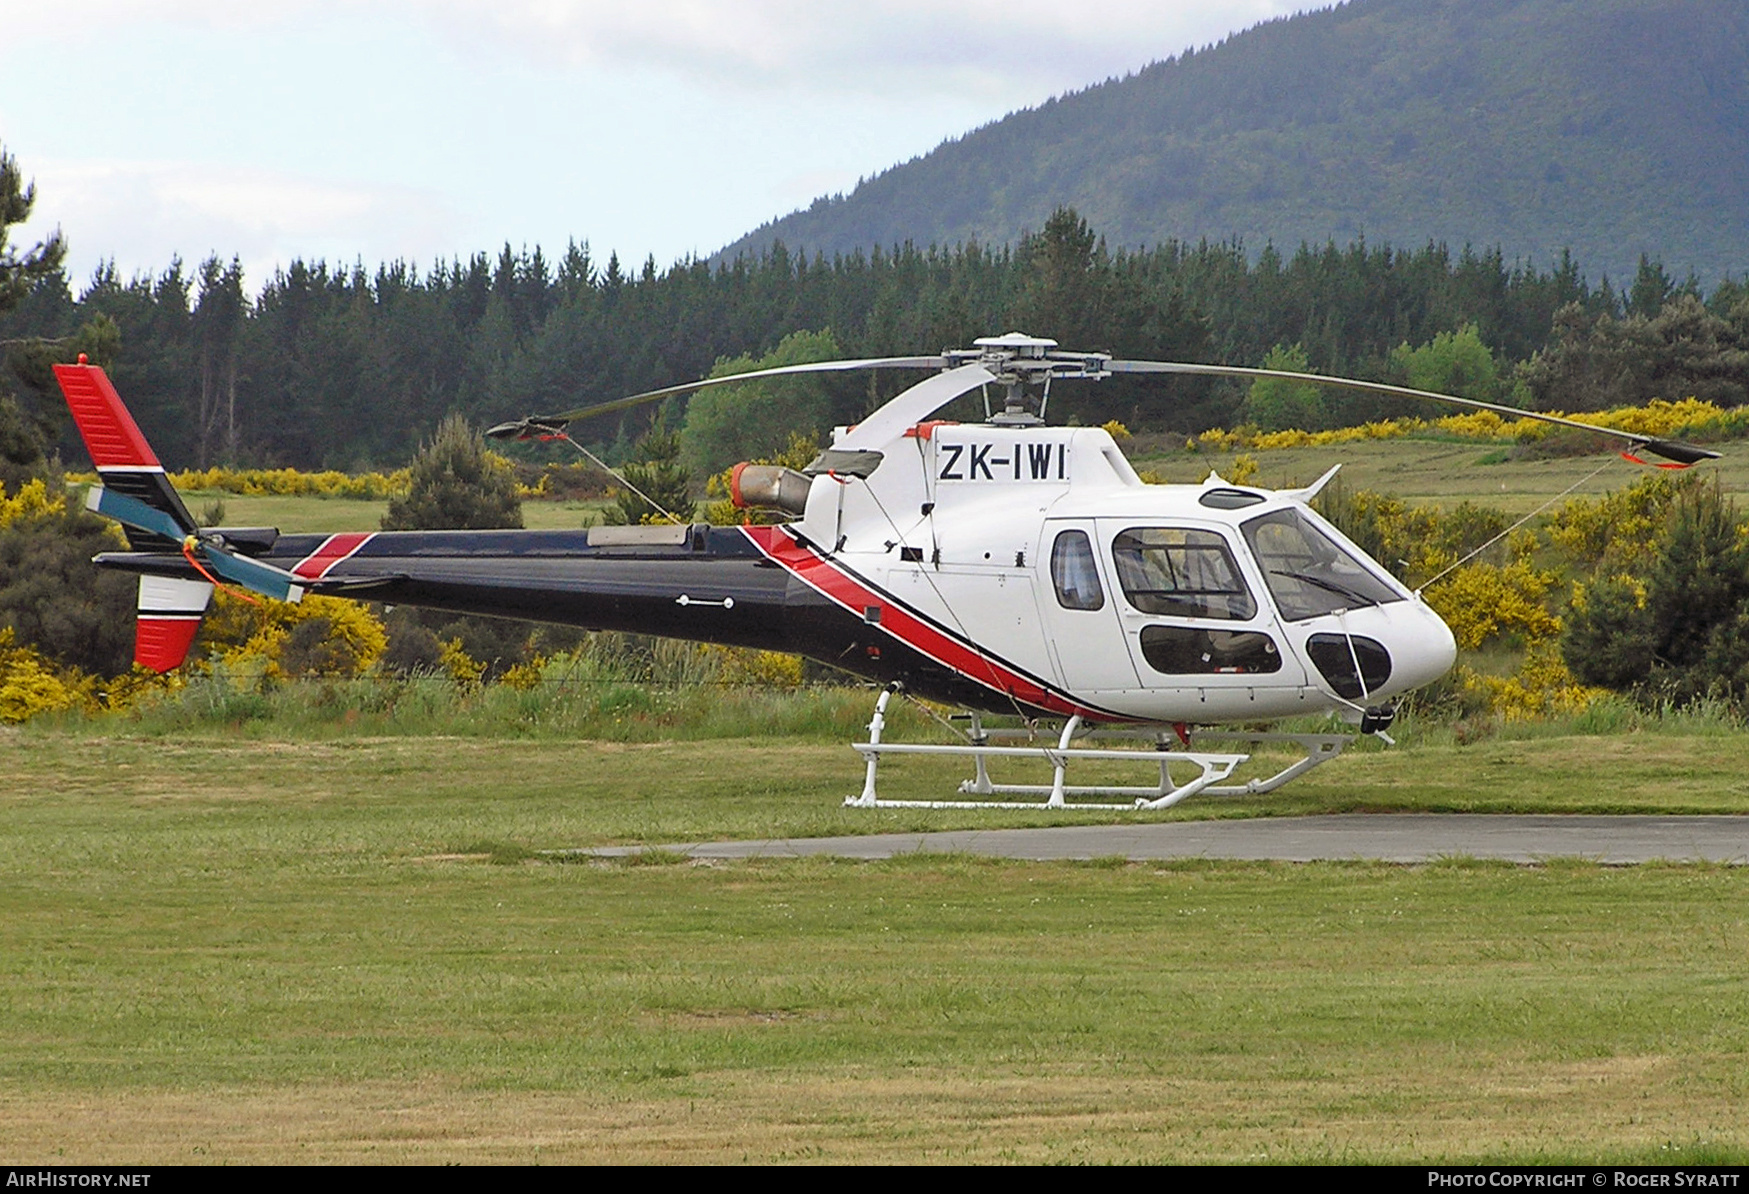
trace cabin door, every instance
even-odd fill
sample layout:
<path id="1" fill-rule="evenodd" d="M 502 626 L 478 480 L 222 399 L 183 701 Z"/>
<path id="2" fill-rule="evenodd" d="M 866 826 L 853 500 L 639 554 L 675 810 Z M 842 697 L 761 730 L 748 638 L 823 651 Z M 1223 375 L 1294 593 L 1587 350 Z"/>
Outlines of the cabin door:
<path id="1" fill-rule="evenodd" d="M 1097 705 L 1099 695 L 1134 692 L 1140 684 L 1120 619 L 1109 561 L 1100 548 L 1092 519 L 1047 519 L 1038 557 L 1044 575 L 1037 595 L 1051 655 L 1065 688 Z"/>

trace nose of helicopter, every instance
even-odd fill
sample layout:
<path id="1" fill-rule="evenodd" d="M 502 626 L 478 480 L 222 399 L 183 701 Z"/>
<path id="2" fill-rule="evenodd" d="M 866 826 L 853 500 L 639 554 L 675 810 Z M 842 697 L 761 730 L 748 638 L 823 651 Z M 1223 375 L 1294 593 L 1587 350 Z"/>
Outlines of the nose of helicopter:
<path id="1" fill-rule="evenodd" d="M 1438 614 L 1418 597 L 1404 607 L 1392 607 L 1401 610 L 1389 647 L 1394 663 L 1390 687 L 1395 692 L 1405 692 L 1437 680 L 1451 669 L 1456 659 L 1456 643 L 1452 632 Z"/>
<path id="2" fill-rule="evenodd" d="M 1441 678 L 1456 662 L 1456 644 L 1451 630 L 1437 614 L 1418 597 L 1350 611 L 1323 619 L 1309 627 L 1314 631 L 1304 642 L 1308 658 L 1339 698 L 1349 702 L 1364 700 L 1369 704 L 1386 701 Z M 1365 682 L 1355 674 L 1357 665 Z"/>

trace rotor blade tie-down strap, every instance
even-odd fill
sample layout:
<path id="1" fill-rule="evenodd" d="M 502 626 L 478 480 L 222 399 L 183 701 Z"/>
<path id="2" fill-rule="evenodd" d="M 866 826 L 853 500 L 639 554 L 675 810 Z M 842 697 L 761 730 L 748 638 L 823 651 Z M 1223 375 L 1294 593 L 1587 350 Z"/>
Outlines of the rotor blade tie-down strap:
<path id="1" fill-rule="evenodd" d="M 1613 460 L 1607 460 L 1600 466 L 1510 525 L 1504 530 L 1453 563 L 1422 584 L 1417 590 L 1418 594 L 1461 566 L 1490 548 L 1539 515 L 1551 506 L 1566 497 L 1613 465 Z M 1655 467 L 1670 467 L 1662 464 Z M 1628 459 L 1634 459 L 1622 453 Z"/>
<path id="2" fill-rule="evenodd" d="M 675 525 L 683 525 L 680 519 L 631 482 L 618 471 L 609 466 L 571 437 L 565 431 L 542 439 L 560 439 L 570 444 L 589 460 L 649 504 L 657 511 Z"/>

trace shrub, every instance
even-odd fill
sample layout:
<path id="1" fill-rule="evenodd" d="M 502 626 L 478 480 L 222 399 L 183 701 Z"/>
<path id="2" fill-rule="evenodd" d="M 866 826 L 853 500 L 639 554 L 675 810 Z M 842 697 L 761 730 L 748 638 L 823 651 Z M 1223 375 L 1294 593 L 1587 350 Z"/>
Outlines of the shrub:
<path id="1" fill-rule="evenodd" d="M 12 627 L 0 627 L 0 723 L 16 724 L 39 714 L 79 708 L 96 709 L 94 680 L 75 670 L 58 669 L 34 649 L 17 645 Z"/>
<path id="2" fill-rule="evenodd" d="M 1700 698 L 1719 697 L 1738 701 L 1749 694 L 1749 543 L 1736 511 L 1715 481 L 1712 485 L 1688 485 L 1677 491 L 1649 552 L 1621 553 L 1621 569 L 1576 591 L 1561 644 L 1566 662 L 1582 681 L 1681 705 Z"/>
<path id="3" fill-rule="evenodd" d="M 29 480 L 10 499 L 0 489 L 0 626 L 11 626 L 20 645 L 32 647 L 53 663 L 108 677 L 126 673 L 131 666 L 135 578 L 95 568 L 91 556 L 124 545 L 113 523 L 67 505 L 59 476 Z"/>
<path id="4" fill-rule="evenodd" d="M 297 604 L 267 600 L 252 602 L 220 589 L 202 627 L 199 644 L 230 671 L 256 675 L 265 679 L 302 676 L 345 678 L 363 675 L 377 662 L 387 648 L 387 635 L 381 621 L 365 606 L 349 600 L 308 594 Z"/>
<path id="5" fill-rule="evenodd" d="M 1483 563 L 1471 564 L 1456 569 L 1427 590 L 1427 603 L 1449 624 L 1460 649 L 1473 650 L 1500 636 L 1515 637 L 1521 644 L 1534 646 L 1559 635 L 1561 622 L 1548 608 L 1548 600 L 1558 581 L 1555 573 L 1534 568 L 1523 558 L 1503 566 Z"/>
<path id="6" fill-rule="evenodd" d="M 422 447 L 412 463 L 406 496 L 393 498 L 381 524 L 383 530 L 480 529 L 517 528 L 523 525 L 513 468 L 505 458 L 487 450 L 483 439 L 460 415 L 449 415 L 441 422 L 432 439 Z"/>

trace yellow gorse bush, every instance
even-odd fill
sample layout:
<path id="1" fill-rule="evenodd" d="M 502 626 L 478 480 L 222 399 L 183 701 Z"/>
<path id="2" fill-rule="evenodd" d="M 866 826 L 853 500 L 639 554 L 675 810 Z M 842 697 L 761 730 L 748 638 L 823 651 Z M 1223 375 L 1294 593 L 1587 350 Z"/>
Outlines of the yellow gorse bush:
<path id="1" fill-rule="evenodd" d="M 278 679 L 292 670 L 339 678 L 358 676 L 371 668 L 387 648 L 387 634 L 380 620 L 364 605 L 344 599 L 308 594 L 297 604 L 264 599 L 254 604 L 225 590 L 218 592 L 201 634 L 213 660 L 232 670 Z M 287 645 L 298 625 L 322 619 L 322 649 L 295 669 L 287 669 Z"/>
<path id="2" fill-rule="evenodd" d="M 1489 708 L 1507 721 L 1533 721 L 1544 717 L 1581 713 L 1595 701 L 1609 695 L 1607 690 L 1580 684 L 1569 671 L 1555 642 L 1538 642 L 1530 647 L 1521 666 L 1515 673 L 1504 677 L 1488 676 L 1464 669 L 1464 685 L 1485 698 Z"/>
<path id="3" fill-rule="evenodd" d="M 64 711 L 76 708 L 96 709 L 95 679 L 73 669 L 59 669 L 32 648 L 16 646 L 12 627 L 0 627 L 0 724 L 17 724 L 39 714 Z"/>
<path id="4" fill-rule="evenodd" d="M 800 656 L 781 652 L 743 648 L 712 646 L 706 648 L 718 663 L 720 683 L 760 687 L 793 688 L 800 686 L 804 678 L 803 660 Z"/>
<path id="5" fill-rule="evenodd" d="M 465 651 L 459 638 L 454 638 L 441 643 L 440 665 L 453 683 L 463 691 L 470 691 L 480 686 L 487 668 L 486 664 L 473 658 Z"/>
<path id="6" fill-rule="evenodd" d="M 1470 564 L 1452 571 L 1425 592 L 1427 603 L 1448 623 L 1460 649 L 1473 650 L 1499 635 L 1517 636 L 1533 647 L 1553 642 L 1560 632 L 1560 619 L 1548 609 L 1548 599 L 1559 583 L 1556 573 L 1536 569 L 1526 560 L 1520 559 L 1503 566 L 1484 563 Z"/>
<path id="7" fill-rule="evenodd" d="M 384 500 L 407 493 L 411 475 L 409 468 L 390 473 L 372 472 L 354 475 L 337 471 L 303 472 L 293 469 L 242 469 L 215 467 L 203 470 L 188 470 L 171 474 L 169 479 L 178 489 L 227 492 L 245 496 L 309 496 L 371 500 Z"/>
<path id="8" fill-rule="evenodd" d="M 1546 531 L 1551 541 L 1586 564 L 1597 565 L 1613 552 L 1643 550 L 1659 526 L 1666 510 L 1684 486 L 1694 483 L 1685 476 L 1679 477 L 1663 471 L 1645 476 L 1631 486 L 1597 498 L 1573 498 L 1552 516 Z"/>
<path id="9" fill-rule="evenodd" d="M 5 487 L 0 484 L 0 529 L 17 521 L 63 512 L 66 504 L 64 494 L 50 494 L 43 480 L 34 479 L 23 484 L 16 495 L 9 498 L 5 494 Z"/>

